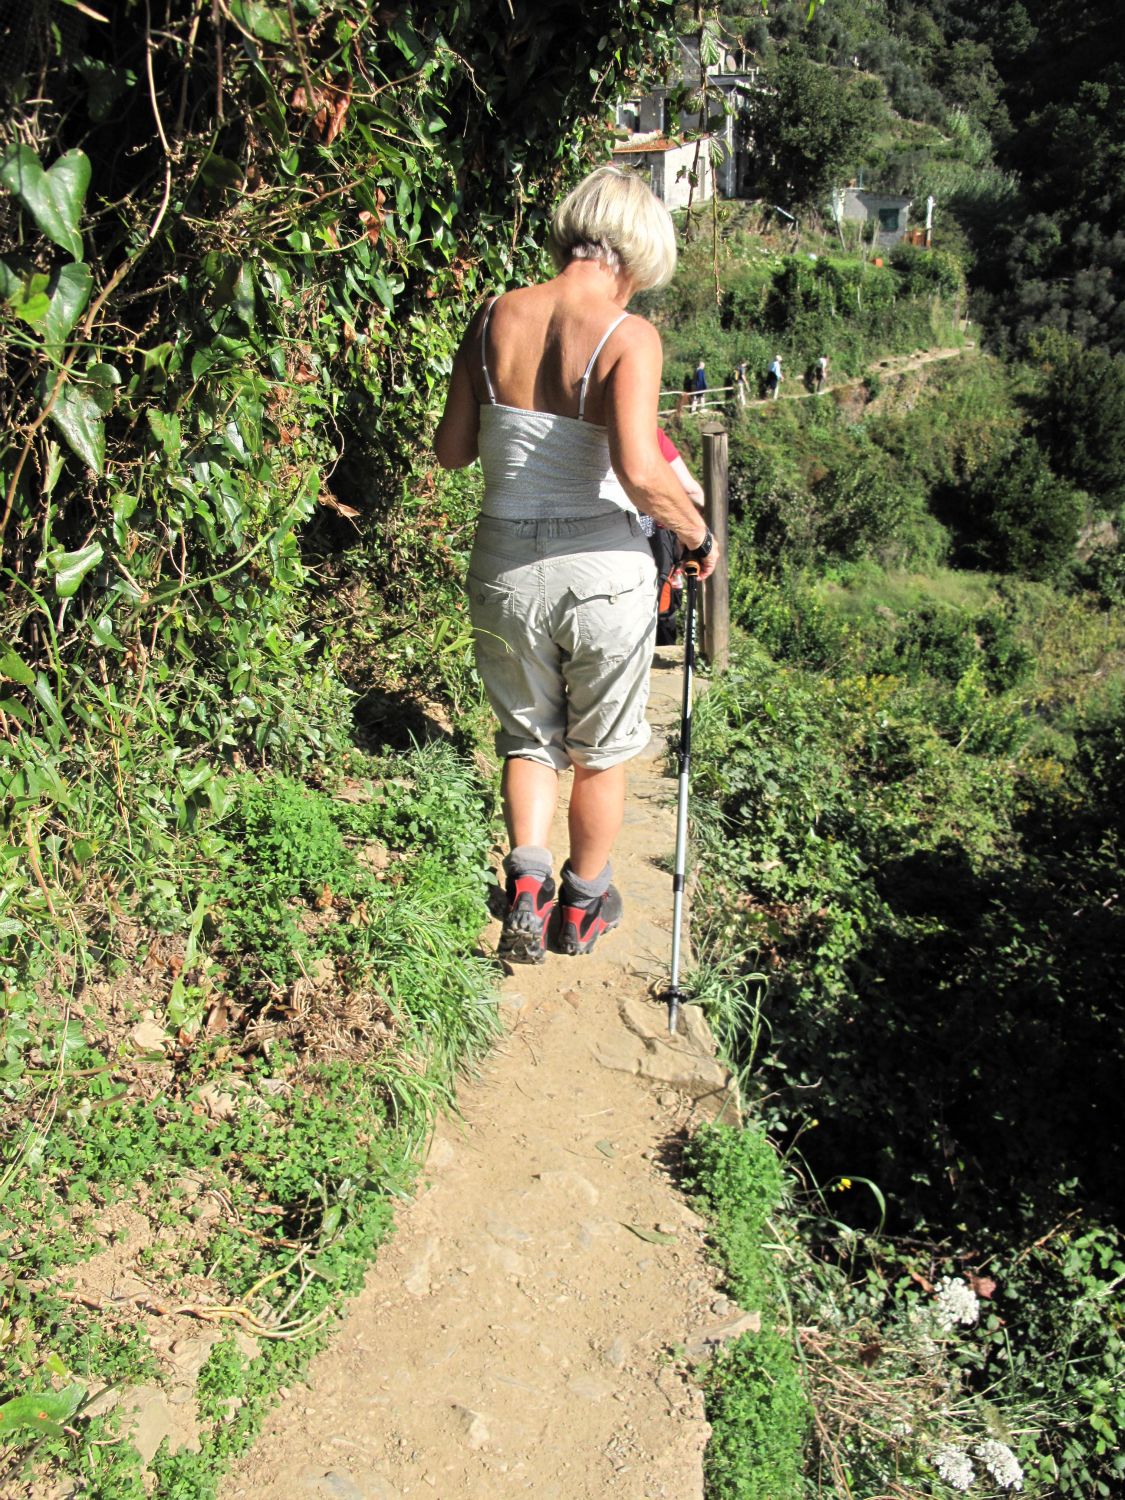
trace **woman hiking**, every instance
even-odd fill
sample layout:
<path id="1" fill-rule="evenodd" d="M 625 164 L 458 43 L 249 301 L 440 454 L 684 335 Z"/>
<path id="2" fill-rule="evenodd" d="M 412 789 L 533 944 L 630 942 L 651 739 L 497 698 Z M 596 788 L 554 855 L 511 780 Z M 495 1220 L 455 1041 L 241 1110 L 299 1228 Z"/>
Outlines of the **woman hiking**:
<path id="1" fill-rule="evenodd" d="M 574 771 L 568 821 L 569 851 L 560 871 L 558 949 L 567 954 L 585 953 L 622 918 L 622 899 L 612 883 L 611 851 L 625 814 L 626 765 L 651 739 L 645 713 L 656 616 L 655 566 L 637 514 L 646 513 L 674 533 L 707 576 L 718 558 L 713 538 L 656 445 L 662 357 L 659 335 L 648 322 L 625 311 L 634 292 L 666 284 L 676 264 L 674 232 L 668 212 L 637 175 L 610 165 L 588 175 L 557 209 L 550 234 L 555 277 L 490 300 L 475 314 L 455 357 L 446 406 L 433 443 L 439 464 L 458 469 L 480 458 L 486 488 L 468 571 L 468 587 L 477 666 L 499 725 L 496 750 L 504 757 L 502 788 L 510 850 L 504 861 L 507 902 L 499 953 L 511 961 L 542 962 L 556 896 L 549 839 L 561 772 Z"/>

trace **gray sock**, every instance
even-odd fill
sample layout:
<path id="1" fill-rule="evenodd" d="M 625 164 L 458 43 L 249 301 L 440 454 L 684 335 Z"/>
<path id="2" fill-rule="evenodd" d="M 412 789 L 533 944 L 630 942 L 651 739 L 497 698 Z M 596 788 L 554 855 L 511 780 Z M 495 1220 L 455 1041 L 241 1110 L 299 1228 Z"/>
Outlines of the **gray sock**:
<path id="1" fill-rule="evenodd" d="M 514 847 L 503 861 L 505 873 L 512 878 L 528 876 L 544 881 L 551 875 L 553 860 L 550 851 L 540 846 L 523 845 Z"/>
<path id="2" fill-rule="evenodd" d="M 584 879 L 575 875 L 568 859 L 563 865 L 561 876 L 569 895 L 578 898 L 574 904 L 585 906 L 603 896 L 608 889 L 612 878 L 612 868 L 608 860 L 602 871 L 596 876 L 590 879 Z"/>

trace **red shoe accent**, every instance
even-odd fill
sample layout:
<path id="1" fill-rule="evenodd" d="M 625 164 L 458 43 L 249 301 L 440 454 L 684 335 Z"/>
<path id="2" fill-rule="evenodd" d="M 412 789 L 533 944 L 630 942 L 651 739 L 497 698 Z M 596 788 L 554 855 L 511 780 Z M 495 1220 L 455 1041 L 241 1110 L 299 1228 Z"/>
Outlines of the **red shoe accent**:
<path id="1" fill-rule="evenodd" d="M 560 910 L 560 925 L 558 945 L 561 952 L 570 956 L 578 956 L 590 953 L 600 936 L 618 926 L 623 916 L 623 904 L 617 888 L 611 884 L 602 896 L 585 905 L 575 905 L 567 902 L 565 885 Z"/>
<path id="2" fill-rule="evenodd" d="M 548 925 L 555 905 L 555 885 L 552 879 L 540 880 L 534 876 L 509 877 L 507 886 L 508 910 L 505 917 L 498 950 L 500 957 L 512 962 L 542 963 L 545 957 Z"/>

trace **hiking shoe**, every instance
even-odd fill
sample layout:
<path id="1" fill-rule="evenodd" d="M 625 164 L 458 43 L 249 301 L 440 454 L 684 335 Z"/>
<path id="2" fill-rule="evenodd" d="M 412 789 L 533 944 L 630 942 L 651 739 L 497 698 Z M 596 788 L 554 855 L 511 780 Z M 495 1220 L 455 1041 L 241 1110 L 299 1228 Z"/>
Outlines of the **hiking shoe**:
<path id="1" fill-rule="evenodd" d="M 560 900 L 560 925 L 558 939 L 559 950 L 564 954 L 572 956 L 588 954 L 600 936 L 618 926 L 623 916 L 623 903 L 619 891 L 611 883 L 603 895 L 584 905 L 574 904 L 573 897 L 564 883 Z"/>
<path id="2" fill-rule="evenodd" d="M 542 881 L 533 876 L 509 877 L 506 890 L 508 905 L 503 924 L 498 951 L 500 958 L 517 963 L 543 963 L 546 953 L 547 928 L 555 905 L 555 884 L 550 878 Z"/>

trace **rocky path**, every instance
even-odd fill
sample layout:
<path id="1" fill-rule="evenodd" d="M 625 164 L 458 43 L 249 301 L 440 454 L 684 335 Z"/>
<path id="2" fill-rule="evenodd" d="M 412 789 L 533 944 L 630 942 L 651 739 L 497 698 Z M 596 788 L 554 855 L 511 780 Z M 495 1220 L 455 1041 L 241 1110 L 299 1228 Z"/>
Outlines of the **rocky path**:
<path id="1" fill-rule="evenodd" d="M 632 773 L 629 808 L 614 870 L 626 903 L 626 922 L 587 958 L 550 957 L 542 968 L 517 968 L 501 988 L 508 1033 L 460 1095 L 461 1118 L 443 1120 L 431 1145 L 423 1190 L 399 1215 L 398 1228 L 329 1348 L 314 1362 L 305 1385 L 287 1392 L 256 1445 L 226 1479 L 222 1500 L 386 1500 L 409 1495 L 461 1500 L 519 1494 L 542 1500 L 695 1500 L 703 1494 L 702 1457 L 708 1429 L 685 1363 L 753 1318 L 721 1299 L 704 1253 L 702 1226 L 675 1189 L 670 1169 L 677 1137 L 691 1122 L 735 1107 L 705 1028 L 692 1007 L 686 1034 L 671 1042 L 652 992 L 666 977 L 670 932 L 670 877 L 657 864 L 674 846 L 674 784 L 661 773 L 664 742 L 679 718 L 680 669 L 670 650 L 654 672 L 651 750 Z M 557 859 L 565 848 L 563 808 L 556 840 Z"/>

